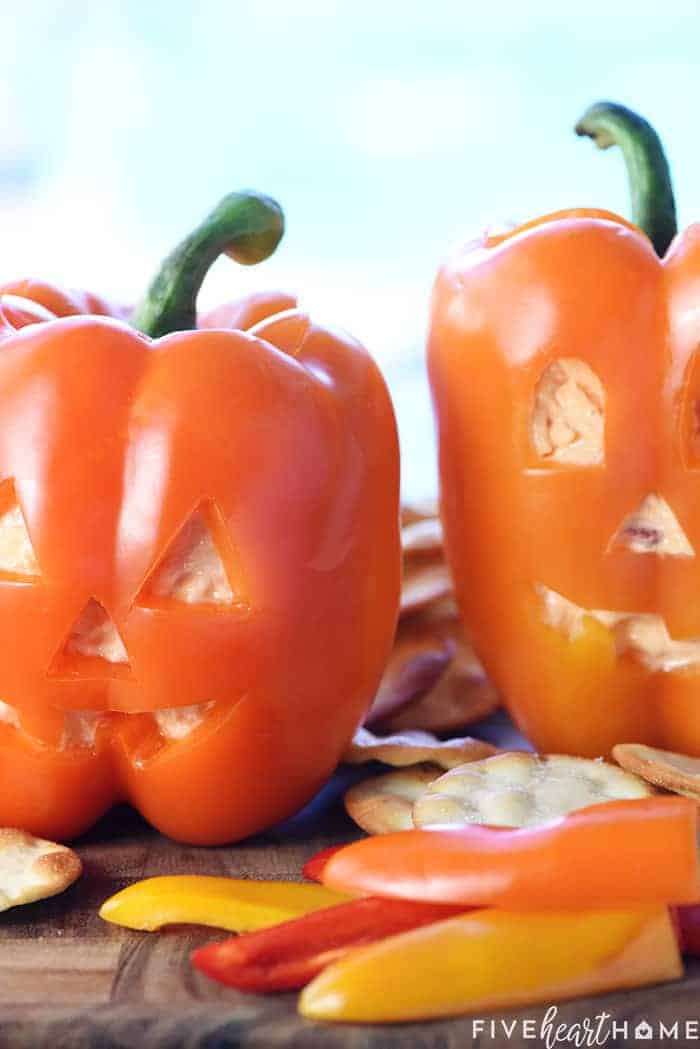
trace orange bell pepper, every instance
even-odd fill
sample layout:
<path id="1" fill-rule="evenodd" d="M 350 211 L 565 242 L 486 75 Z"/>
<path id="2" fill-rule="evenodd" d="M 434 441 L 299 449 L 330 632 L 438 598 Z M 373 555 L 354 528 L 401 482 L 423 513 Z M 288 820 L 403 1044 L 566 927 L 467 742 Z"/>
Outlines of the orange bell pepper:
<path id="1" fill-rule="evenodd" d="M 233 328 L 241 330 L 248 330 L 267 318 L 278 313 L 297 308 L 298 304 L 297 298 L 283 291 L 273 290 L 274 291 L 256 292 L 235 301 L 221 305 L 198 316 L 198 328 Z"/>
<path id="2" fill-rule="evenodd" d="M 676 229 L 669 172 L 658 138 L 644 121 L 622 108 L 604 104 L 589 111 L 577 127 L 603 146 L 620 143 L 631 168 L 636 217 L 649 235 L 609 212 L 581 209 L 550 214 L 502 235 L 485 237 L 464 247 L 442 267 L 435 284 L 428 352 L 430 377 L 439 431 L 442 515 L 459 604 L 478 654 L 521 728 L 538 749 L 594 756 L 607 754 L 618 741 L 639 741 L 700 756 L 700 644 L 700 529 L 700 509 L 694 480 L 700 460 L 697 419 L 700 400 L 700 314 L 696 307 L 700 262 L 700 224 L 689 227 L 660 259 Z M 586 378 L 565 378 L 561 368 L 582 368 Z"/>
<path id="3" fill-rule="evenodd" d="M 128 316 L 128 309 L 122 305 L 109 301 L 101 296 L 88 291 L 64 289 L 45 281 L 30 279 L 21 279 L 0 284 L 0 296 L 3 302 L 7 296 L 17 297 L 40 305 L 56 317 L 78 316 L 86 314 L 124 318 Z"/>
<path id="4" fill-rule="evenodd" d="M 90 313 L 26 323 L 40 307 L 16 298 L 0 314 L 0 623 L 5 653 L 0 669 L 0 825 L 23 826 L 41 836 L 64 840 L 85 831 L 114 801 L 129 800 L 160 830 L 185 842 L 227 842 L 254 833 L 300 809 L 332 772 L 375 693 L 391 645 L 399 596 L 398 451 L 394 417 L 385 384 L 365 350 L 350 338 L 321 329 L 299 310 L 264 318 L 251 332 L 195 328 L 197 291 L 209 265 L 223 249 L 246 264 L 269 256 L 282 234 L 281 213 L 273 201 L 253 194 L 233 194 L 168 260 L 130 323 Z M 29 286 L 13 289 L 51 303 Z"/>
<path id="5" fill-rule="evenodd" d="M 683 971 L 673 927 L 667 908 L 536 913 L 483 910 L 398 935 L 355 950 L 325 969 L 300 995 L 299 1011 L 309 1019 L 360 1022 L 400 1022 L 495 1010 L 677 979 Z"/>
<path id="6" fill-rule="evenodd" d="M 284 881 L 259 881 L 198 875 L 173 875 L 145 879 L 131 884 L 105 901 L 99 911 L 100 917 L 114 924 L 143 931 L 154 931 L 170 924 L 201 924 L 240 933 L 275 926 L 323 908 L 330 908 L 345 901 L 346 897 L 322 886 Z"/>
<path id="7" fill-rule="evenodd" d="M 27 324 L 54 318 L 88 314 L 103 315 L 128 320 L 131 312 L 128 308 L 116 303 L 110 302 L 91 292 L 62 289 L 50 283 L 32 280 L 20 280 L 0 284 L 0 308 L 4 309 L 12 326 L 18 328 Z M 197 315 L 197 327 L 248 330 L 272 315 L 296 308 L 298 304 L 297 298 L 283 291 L 273 290 L 261 292 L 255 292 Z M 49 312 L 33 311 L 27 306 L 30 302 Z"/>
<path id="8" fill-rule="evenodd" d="M 212 978 L 237 989 L 267 993 L 301 988 L 328 965 L 359 946 L 451 917 L 461 909 L 449 905 L 424 903 L 414 901 L 362 898 L 315 911 L 302 917 L 251 933 L 199 948 L 191 954 L 193 965 Z"/>
<path id="9" fill-rule="evenodd" d="M 687 903 L 700 901 L 700 884 L 696 843 L 697 803 L 679 796 L 655 796 L 595 805 L 541 825 L 515 829 L 470 824 L 452 828 L 423 829 L 376 836 L 353 843 L 326 859 L 320 875 L 324 885 L 343 892 L 477 906 L 481 905 L 523 910 L 642 906 L 663 903 Z"/>

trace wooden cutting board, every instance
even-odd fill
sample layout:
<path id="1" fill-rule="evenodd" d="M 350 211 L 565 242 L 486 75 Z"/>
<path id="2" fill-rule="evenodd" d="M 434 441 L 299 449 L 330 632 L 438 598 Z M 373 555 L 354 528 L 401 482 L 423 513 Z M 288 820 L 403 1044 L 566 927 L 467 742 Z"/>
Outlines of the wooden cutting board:
<path id="1" fill-rule="evenodd" d="M 277 831 L 234 847 L 199 848 L 180 846 L 157 834 L 126 807 L 114 811 L 76 846 L 86 866 L 81 880 L 60 897 L 0 914 L 0 1046 L 9 1049 L 120 1049 L 143 1046 L 147 1049 L 275 1049 L 281 1045 L 301 1049 L 458 1049 L 477 1045 L 497 1049 L 546 1044 L 540 1034 L 544 1008 L 480 1018 L 482 1028 L 470 1018 L 421 1024 L 378 1027 L 315 1024 L 296 1014 L 296 994 L 263 997 L 239 993 L 211 982 L 191 968 L 187 958 L 194 947 L 222 936 L 214 930 L 183 926 L 158 933 L 135 933 L 104 923 L 96 914 L 102 901 L 135 879 L 171 873 L 204 873 L 256 878 L 298 879 L 303 862 L 321 847 L 358 836 L 337 802 L 347 779 L 337 778 L 310 809 Z M 700 1012 L 700 965 L 692 965 L 681 983 L 560 1004 L 556 1023 L 574 1023 L 606 1012 L 607 1045 L 635 1045 L 634 1027 L 642 1021 L 669 1026 L 677 1020 L 696 1022 Z M 626 1024 L 628 1037 L 613 1037 L 611 1022 Z M 684 1029 L 675 1044 L 684 1045 Z M 674 1044 L 653 1039 L 646 1044 Z"/>

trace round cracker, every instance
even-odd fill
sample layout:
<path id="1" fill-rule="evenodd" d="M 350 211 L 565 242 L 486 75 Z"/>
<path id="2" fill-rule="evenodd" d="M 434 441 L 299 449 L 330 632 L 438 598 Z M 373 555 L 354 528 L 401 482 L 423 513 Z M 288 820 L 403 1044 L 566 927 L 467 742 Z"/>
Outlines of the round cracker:
<path id="1" fill-rule="evenodd" d="M 404 556 L 420 554 L 441 555 L 444 539 L 442 525 L 440 519 L 435 517 L 416 520 L 403 526 L 401 530 L 401 543 Z"/>
<path id="2" fill-rule="evenodd" d="M 646 781 L 662 788 L 700 800 L 700 759 L 674 752 L 635 743 L 617 744 L 613 749 L 613 756 L 621 767 L 640 776 Z"/>
<path id="3" fill-rule="evenodd" d="M 448 769 L 498 753 L 498 748 L 489 743 L 470 737 L 465 737 L 442 740 L 427 732 L 409 730 L 392 736 L 378 736 L 364 728 L 360 728 L 341 759 L 348 764 L 360 764 L 371 761 L 378 761 L 396 767 L 404 767 L 426 762 Z"/>
<path id="4" fill-rule="evenodd" d="M 501 706 L 501 697 L 465 641 L 460 641 L 452 661 L 431 690 L 406 704 L 381 723 L 382 732 L 393 733 L 414 729 L 443 734 L 464 728 L 490 715 Z"/>
<path id="5" fill-rule="evenodd" d="M 413 803 L 430 783 L 442 773 L 440 767 L 433 764 L 418 764 L 366 779 L 352 787 L 345 795 L 344 801 L 346 810 L 352 819 L 369 834 L 381 834 L 413 828 Z"/>
<path id="6" fill-rule="evenodd" d="M 76 853 L 67 847 L 36 837 L 25 831 L 13 828 L 0 828 L 0 911 L 19 905 L 29 903 L 55 895 L 63 891 L 78 878 L 82 871 L 82 864 Z"/>
<path id="7" fill-rule="evenodd" d="M 401 505 L 400 518 L 402 526 L 409 525 L 416 522 L 424 520 L 438 517 L 438 507 L 437 500 L 428 498 L 408 504 Z"/>
<path id="8" fill-rule="evenodd" d="M 379 687 L 366 720 L 370 724 L 389 716 L 420 695 L 431 689 L 445 671 L 453 656 L 454 646 L 451 640 L 443 636 L 422 614 L 399 625 L 396 638 Z"/>
<path id="9" fill-rule="evenodd" d="M 510 827 L 533 826 L 582 808 L 608 801 L 649 796 L 654 790 L 642 778 L 604 761 L 561 755 L 542 756 L 523 752 L 505 752 L 495 756 L 454 768 L 428 784 L 413 806 L 413 824 L 418 827 L 452 824 L 477 823 Z"/>
<path id="10" fill-rule="evenodd" d="M 400 604 L 400 615 L 403 616 L 414 613 L 450 594 L 452 590 L 452 580 L 446 564 L 441 560 L 411 560 L 404 567 Z"/>

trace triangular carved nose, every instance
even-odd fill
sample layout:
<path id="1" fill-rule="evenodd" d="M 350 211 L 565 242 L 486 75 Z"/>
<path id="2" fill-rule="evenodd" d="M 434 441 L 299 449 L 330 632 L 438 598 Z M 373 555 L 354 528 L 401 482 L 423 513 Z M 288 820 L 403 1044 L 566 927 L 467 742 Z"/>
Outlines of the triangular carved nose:
<path id="1" fill-rule="evenodd" d="M 91 598 L 73 624 L 66 639 L 52 662 L 49 672 L 49 676 L 94 678 L 98 677 L 121 678 L 132 676 L 128 655 L 124 643 L 114 622 L 105 609 L 96 599 Z"/>
<path id="2" fill-rule="evenodd" d="M 649 493 L 632 513 L 628 514 L 610 541 L 609 549 L 622 547 L 636 553 L 664 556 L 693 557 L 695 552 L 688 538 L 676 515 L 665 499 L 656 493 Z"/>

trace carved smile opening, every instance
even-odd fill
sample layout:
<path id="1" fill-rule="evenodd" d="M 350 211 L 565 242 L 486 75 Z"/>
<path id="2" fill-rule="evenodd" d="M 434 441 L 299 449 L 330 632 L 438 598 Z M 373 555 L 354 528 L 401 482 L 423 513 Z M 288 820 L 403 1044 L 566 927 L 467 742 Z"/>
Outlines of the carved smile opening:
<path id="1" fill-rule="evenodd" d="M 58 745 L 59 749 L 74 747 L 94 748 L 99 727 L 114 724 L 116 719 L 148 718 L 164 744 L 183 740 L 200 727 L 218 704 L 214 700 L 202 703 L 170 708 L 162 708 L 146 714 L 109 711 L 79 710 L 66 710 L 63 717 L 63 728 Z M 19 710 L 0 699 L 0 724 L 9 725 L 19 731 L 24 731 Z"/>
<path id="2" fill-rule="evenodd" d="M 585 620 L 591 618 L 609 630 L 614 637 L 618 654 L 628 654 L 653 672 L 666 672 L 688 668 L 700 668 L 700 639 L 675 639 L 671 637 L 664 617 L 658 614 L 583 608 L 543 584 L 536 584 L 536 591 L 541 603 L 543 618 L 547 624 L 572 641 L 583 632 Z"/>

